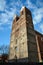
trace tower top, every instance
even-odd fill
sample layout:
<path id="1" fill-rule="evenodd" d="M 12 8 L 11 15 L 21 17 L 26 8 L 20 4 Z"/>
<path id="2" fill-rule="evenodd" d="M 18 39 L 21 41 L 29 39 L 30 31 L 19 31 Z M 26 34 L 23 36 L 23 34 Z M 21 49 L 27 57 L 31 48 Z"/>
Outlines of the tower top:
<path id="1" fill-rule="evenodd" d="M 16 22 L 19 18 L 19 16 L 17 15 L 16 16 L 15 14 L 14 19 Z"/>
<path id="2" fill-rule="evenodd" d="M 19 11 L 22 11 L 25 7 L 26 6 L 22 6 L 21 10 Z"/>

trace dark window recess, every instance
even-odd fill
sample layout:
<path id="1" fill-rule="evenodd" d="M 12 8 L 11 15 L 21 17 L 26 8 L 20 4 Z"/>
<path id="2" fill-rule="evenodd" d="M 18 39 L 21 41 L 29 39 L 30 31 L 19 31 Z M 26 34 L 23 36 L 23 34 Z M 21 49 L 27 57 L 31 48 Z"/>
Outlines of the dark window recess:
<path id="1" fill-rule="evenodd" d="M 24 41 L 22 44 L 24 45 Z"/>
<path id="2" fill-rule="evenodd" d="M 16 23 L 19 18 L 18 16 L 16 19 Z"/>
<path id="3" fill-rule="evenodd" d="M 15 48 L 16 52 L 17 50 L 17 45 Z"/>
<path id="4" fill-rule="evenodd" d="M 16 45 L 17 43 L 17 38 L 16 40 Z"/>
<path id="5" fill-rule="evenodd" d="M 18 29 L 17 29 L 16 32 L 20 30 Z"/>
<path id="6" fill-rule="evenodd" d="M 29 13 L 27 16 L 28 17 L 30 17 Z"/>
<path id="7" fill-rule="evenodd" d="M 14 58 L 17 59 L 17 58 L 16 54 Z"/>
<path id="8" fill-rule="evenodd" d="M 42 50 L 41 55 L 42 61 L 43 59 L 43 52 Z"/>

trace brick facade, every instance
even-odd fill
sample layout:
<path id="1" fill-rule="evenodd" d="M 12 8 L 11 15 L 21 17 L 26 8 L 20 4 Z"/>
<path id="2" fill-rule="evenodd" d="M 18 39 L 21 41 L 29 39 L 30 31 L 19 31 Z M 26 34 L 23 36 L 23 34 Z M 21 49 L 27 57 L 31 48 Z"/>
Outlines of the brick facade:
<path id="1" fill-rule="evenodd" d="M 21 12 L 20 10 L 20 16 L 18 17 L 19 16 L 15 16 L 15 18 L 13 22 L 12 27 L 11 37 L 10 46 L 9 59 L 24 59 L 22 58 L 26 59 L 26 57 L 28 61 L 31 62 L 38 62 L 39 61 L 38 54 L 37 46 L 36 39 L 36 31 L 35 33 L 32 20 L 32 16 L 30 10 L 28 10 L 25 6 Z M 26 62 L 26 61 L 25 60 L 25 62 Z"/>

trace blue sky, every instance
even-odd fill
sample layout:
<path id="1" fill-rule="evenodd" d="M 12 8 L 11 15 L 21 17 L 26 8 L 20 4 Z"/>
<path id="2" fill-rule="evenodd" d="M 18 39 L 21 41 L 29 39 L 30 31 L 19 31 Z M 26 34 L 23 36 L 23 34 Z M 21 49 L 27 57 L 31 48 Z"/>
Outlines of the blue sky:
<path id="1" fill-rule="evenodd" d="M 27 8 L 31 10 L 33 19 L 33 22 L 35 30 L 36 30 L 43 34 L 43 0 L 0 0 L 0 45 L 9 45 L 10 43 L 10 39 L 12 26 L 13 21 L 15 14 L 19 14 L 17 15 L 21 14 L 19 13 L 21 8 L 23 7 L 21 6 L 26 6 Z"/>

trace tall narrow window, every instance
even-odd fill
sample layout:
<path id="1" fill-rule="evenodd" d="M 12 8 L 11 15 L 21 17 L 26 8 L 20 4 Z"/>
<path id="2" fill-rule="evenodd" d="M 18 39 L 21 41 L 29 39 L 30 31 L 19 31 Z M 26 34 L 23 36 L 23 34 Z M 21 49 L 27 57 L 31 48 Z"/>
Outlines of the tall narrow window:
<path id="1" fill-rule="evenodd" d="M 16 52 L 18 49 L 16 45 L 15 50 Z"/>
<path id="2" fill-rule="evenodd" d="M 16 45 L 17 43 L 17 37 L 16 39 Z"/>

